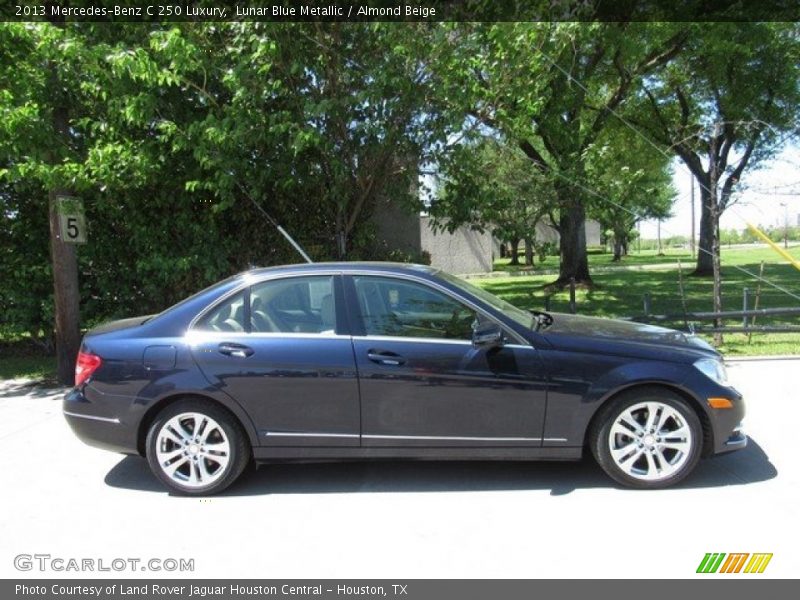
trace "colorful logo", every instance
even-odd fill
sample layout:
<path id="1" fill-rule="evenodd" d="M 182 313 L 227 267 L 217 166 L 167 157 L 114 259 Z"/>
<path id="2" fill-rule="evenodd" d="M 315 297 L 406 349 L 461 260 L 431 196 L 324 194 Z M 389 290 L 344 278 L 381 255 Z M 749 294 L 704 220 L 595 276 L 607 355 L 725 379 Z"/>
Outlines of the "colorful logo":
<path id="1" fill-rule="evenodd" d="M 699 565 L 696 572 L 699 573 L 763 573 L 770 561 L 773 555 L 772 553 L 732 553 L 728 554 L 724 553 L 706 553 Z"/>

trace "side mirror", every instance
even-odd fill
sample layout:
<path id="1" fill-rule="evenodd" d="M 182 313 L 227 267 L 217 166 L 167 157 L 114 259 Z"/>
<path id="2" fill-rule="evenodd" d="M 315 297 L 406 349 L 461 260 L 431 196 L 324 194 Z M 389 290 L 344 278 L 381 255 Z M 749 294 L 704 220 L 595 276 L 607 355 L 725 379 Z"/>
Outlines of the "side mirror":
<path id="1" fill-rule="evenodd" d="M 494 323 L 488 322 L 477 325 L 473 330 L 472 339 L 473 346 L 477 348 L 489 348 L 503 345 L 503 332 L 501 327 Z"/>

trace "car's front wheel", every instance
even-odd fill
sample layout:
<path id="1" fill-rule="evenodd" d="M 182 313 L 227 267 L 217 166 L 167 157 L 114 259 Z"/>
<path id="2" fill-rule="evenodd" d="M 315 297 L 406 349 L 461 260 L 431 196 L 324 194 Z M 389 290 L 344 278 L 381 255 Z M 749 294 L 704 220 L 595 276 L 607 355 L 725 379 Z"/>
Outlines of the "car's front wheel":
<path id="1" fill-rule="evenodd" d="M 623 485 L 639 488 L 663 488 L 674 484 L 685 478 L 695 467 L 700 457 L 703 441 L 702 427 L 697 415 L 684 399 L 669 390 L 658 388 L 641 388 L 622 394 L 602 409 L 590 434 L 590 446 L 597 462 L 609 476 Z"/>
<path id="2" fill-rule="evenodd" d="M 170 489 L 180 494 L 201 496 L 217 493 L 231 485 L 242 473 L 250 459 L 249 445 L 245 433 L 238 422 L 224 409 L 209 401 L 197 399 L 186 399 L 169 405 L 157 415 L 149 430 L 146 442 L 147 459 L 154 474 Z"/>

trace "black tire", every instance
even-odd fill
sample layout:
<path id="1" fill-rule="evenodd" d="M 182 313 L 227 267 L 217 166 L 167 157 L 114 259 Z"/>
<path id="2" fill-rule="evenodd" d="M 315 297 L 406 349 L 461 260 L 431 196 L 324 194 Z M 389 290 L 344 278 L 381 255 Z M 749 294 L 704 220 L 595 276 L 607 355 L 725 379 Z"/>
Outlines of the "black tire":
<path id="1" fill-rule="evenodd" d="M 159 413 L 151 425 L 146 438 L 146 456 L 151 469 L 158 479 L 176 494 L 190 496 L 204 496 L 216 494 L 227 488 L 239 478 L 251 459 L 251 450 L 247 436 L 237 419 L 225 409 L 210 401 L 201 399 L 184 399 L 169 405 Z M 206 418 L 205 429 L 200 430 L 200 438 L 204 432 L 210 437 L 205 442 L 209 445 L 191 444 L 194 455 L 167 437 L 174 437 L 173 424 L 165 431 L 165 427 L 178 417 L 183 416 L 184 420 L 178 419 L 184 431 L 188 431 L 187 426 L 203 419 L 192 421 L 188 414 Z M 183 461 L 175 476 L 171 476 L 160 462 L 159 451 L 169 454 L 178 453 L 172 464 Z M 200 475 L 199 462 L 208 476 L 206 484 Z M 228 452 L 205 449 L 223 445 Z M 224 467 L 219 461 L 226 456 Z"/>
<path id="2" fill-rule="evenodd" d="M 671 486 L 682 480 L 694 470 L 700 458 L 703 446 L 703 433 L 700 421 L 694 409 L 679 395 L 665 388 L 650 386 L 624 392 L 601 408 L 589 433 L 589 445 L 598 464 L 615 481 L 627 487 L 643 489 L 658 489 Z M 653 435 L 645 426 L 651 411 L 643 403 L 649 403 L 653 407 L 665 407 L 652 411 L 658 419 L 662 414 L 667 416 L 660 436 L 658 430 Z M 630 428 L 631 435 L 618 433 L 621 427 L 628 429 L 628 425 L 617 422 L 628 410 L 641 429 Z M 618 453 L 619 464 L 612 453 L 612 444 Z"/>

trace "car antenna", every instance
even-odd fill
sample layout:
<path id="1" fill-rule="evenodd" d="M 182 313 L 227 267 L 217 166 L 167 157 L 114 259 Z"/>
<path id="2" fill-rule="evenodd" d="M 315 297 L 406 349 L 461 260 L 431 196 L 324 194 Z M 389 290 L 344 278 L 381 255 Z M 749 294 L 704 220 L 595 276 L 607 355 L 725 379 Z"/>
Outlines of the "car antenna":
<path id="1" fill-rule="evenodd" d="M 303 258 L 308 263 L 312 263 L 314 262 L 304 250 L 297 241 L 293 239 L 291 235 L 264 209 L 260 206 L 244 188 L 237 182 L 238 186 L 241 190 L 250 200 L 257 210 L 261 212 L 262 214 L 294 248 Z"/>

